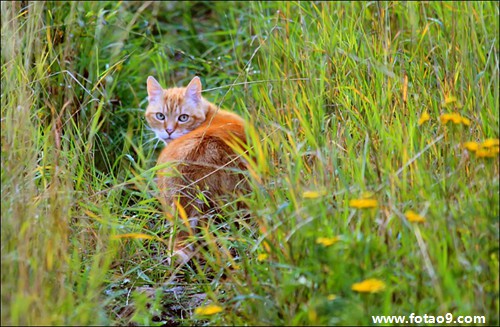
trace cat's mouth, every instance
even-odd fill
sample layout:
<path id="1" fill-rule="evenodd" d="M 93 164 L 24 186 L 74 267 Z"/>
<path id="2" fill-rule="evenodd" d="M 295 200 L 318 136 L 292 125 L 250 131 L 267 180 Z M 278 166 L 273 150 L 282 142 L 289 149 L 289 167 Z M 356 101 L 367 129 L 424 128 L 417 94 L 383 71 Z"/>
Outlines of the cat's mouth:
<path id="1" fill-rule="evenodd" d="M 175 137 L 169 136 L 165 137 L 162 137 L 160 138 L 163 142 L 167 144 L 175 139 Z"/>
<path id="2" fill-rule="evenodd" d="M 160 139 L 166 143 L 168 143 L 184 135 L 186 133 L 171 133 L 173 134 L 159 136 Z"/>

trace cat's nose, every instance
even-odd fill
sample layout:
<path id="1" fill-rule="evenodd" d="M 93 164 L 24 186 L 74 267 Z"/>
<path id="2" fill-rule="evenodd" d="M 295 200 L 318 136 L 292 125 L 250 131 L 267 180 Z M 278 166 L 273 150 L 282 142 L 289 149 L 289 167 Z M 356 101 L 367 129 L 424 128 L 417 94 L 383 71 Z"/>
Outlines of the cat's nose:
<path id="1" fill-rule="evenodd" d="M 174 129 L 168 128 L 167 127 L 166 131 L 170 136 L 174 131 Z"/>

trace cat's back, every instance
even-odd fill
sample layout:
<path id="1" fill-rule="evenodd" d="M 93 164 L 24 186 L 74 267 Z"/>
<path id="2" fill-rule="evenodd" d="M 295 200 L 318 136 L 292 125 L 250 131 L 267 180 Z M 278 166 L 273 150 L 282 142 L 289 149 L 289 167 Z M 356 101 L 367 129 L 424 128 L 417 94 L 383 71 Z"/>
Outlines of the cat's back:
<path id="1" fill-rule="evenodd" d="M 201 161 L 207 161 L 217 163 L 212 161 L 224 161 L 225 157 L 233 152 L 230 147 L 229 143 L 241 142 L 246 145 L 245 126 L 245 121 L 238 115 L 218 108 L 214 113 L 207 117 L 205 122 L 192 131 L 170 142 L 163 150 L 158 160 L 158 163 L 163 163 L 171 161 L 181 161 L 185 160 L 198 162 Z"/>

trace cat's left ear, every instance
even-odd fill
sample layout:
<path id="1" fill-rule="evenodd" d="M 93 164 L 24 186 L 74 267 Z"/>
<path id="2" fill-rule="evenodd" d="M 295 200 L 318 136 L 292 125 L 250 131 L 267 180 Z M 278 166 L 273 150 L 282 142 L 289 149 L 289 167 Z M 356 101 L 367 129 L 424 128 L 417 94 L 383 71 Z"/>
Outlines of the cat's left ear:
<path id="1" fill-rule="evenodd" d="M 185 97 L 193 102 L 193 103 L 198 104 L 201 102 L 201 95 L 202 87 L 200 78 L 196 75 L 190 82 L 186 88 Z"/>
<path id="2" fill-rule="evenodd" d="M 149 76 L 147 80 L 147 85 L 148 99 L 150 103 L 152 102 L 156 102 L 160 100 L 163 94 L 163 90 L 161 86 L 154 77 L 150 76 Z"/>

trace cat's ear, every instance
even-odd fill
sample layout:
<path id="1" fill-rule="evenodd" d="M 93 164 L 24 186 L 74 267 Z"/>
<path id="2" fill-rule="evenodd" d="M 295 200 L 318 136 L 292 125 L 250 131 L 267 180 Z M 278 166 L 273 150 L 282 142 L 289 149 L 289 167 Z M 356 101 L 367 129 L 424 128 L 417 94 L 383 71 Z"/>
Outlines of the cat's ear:
<path id="1" fill-rule="evenodd" d="M 202 87 L 200 78 L 196 75 L 190 82 L 186 88 L 185 95 L 185 97 L 191 101 L 196 104 L 199 104 L 201 101 L 201 95 Z"/>
<path id="2" fill-rule="evenodd" d="M 154 77 L 150 76 L 147 79 L 147 85 L 148 99 L 150 103 L 152 102 L 156 102 L 160 100 L 161 100 L 163 93 L 163 89 L 161 86 Z"/>

